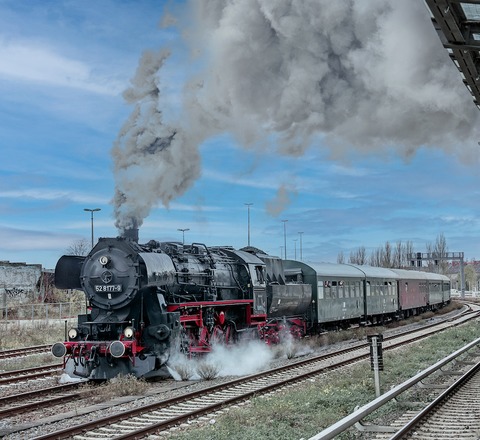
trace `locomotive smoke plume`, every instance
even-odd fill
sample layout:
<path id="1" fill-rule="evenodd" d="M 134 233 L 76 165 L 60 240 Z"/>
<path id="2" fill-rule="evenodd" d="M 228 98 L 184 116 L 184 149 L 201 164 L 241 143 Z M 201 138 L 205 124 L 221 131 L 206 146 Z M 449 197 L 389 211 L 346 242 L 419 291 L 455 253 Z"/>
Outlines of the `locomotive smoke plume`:
<path id="1" fill-rule="evenodd" d="M 199 166 L 198 145 L 200 137 L 192 140 L 191 136 L 179 127 L 171 127 L 163 122 L 162 112 L 158 109 L 160 94 L 157 73 L 170 53 L 162 50 L 157 53 L 145 52 L 141 59 L 136 73 L 131 82 L 132 86 L 123 93 L 126 102 L 134 105 L 134 109 L 122 128 L 114 144 L 112 151 L 116 183 L 115 194 L 113 201 L 117 227 L 122 234 L 140 227 L 153 206 L 160 200 L 166 206 L 174 198 L 187 189 L 199 176 Z"/>
<path id="2" fill-rule="evenodd" d="M 340 158 L 352 151 L 380 153 L 394 149 L 407 158 L 422 146 L 441 147 L 467 157 L 476 146 L 479 113 L 435 32 L 425 5 L 417 0 L 390 1 L 380 0 L 242 0 L 191 0 L 187 5 L 193 19 L 183 31 L 192 50 L 201 55 L 203 70 L 185 86 L 182 120 L 188 120 L 188 129 L 163 125 L 158 72 L 167 56 L 166 52 L 145 55 L 125 99 L 136 106 L 118 138 L 114 150 L 117 187 L 116 194 L 117 227 L 128 227 L 129 218 L 136 218 L 139 225 L 158 200 L 165 205 L 191 186 L 200 173 L 198 146 L 204 139 L 217 133 L 231 132 L 243 146 L 260 148 L 274 141 L 280 153 L 295 156 L 302 155 L 309 146 L 316 145 L 328 148 L 333 158 Z"/>

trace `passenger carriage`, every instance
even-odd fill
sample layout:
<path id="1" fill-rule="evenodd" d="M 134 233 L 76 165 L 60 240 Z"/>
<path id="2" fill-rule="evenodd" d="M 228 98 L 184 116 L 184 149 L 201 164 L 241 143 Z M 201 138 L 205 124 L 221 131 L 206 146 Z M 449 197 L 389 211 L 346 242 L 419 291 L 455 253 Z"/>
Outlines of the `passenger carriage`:
<path id="1" fill-rule="evenodd" d="M 361 321 L 365 313 L 364 280 L 364 276 L 355 266 L 325 263 L 311 264 L 316 276 L 316 281 L 313 285 L 315 302 L 314 307 L 316 322 L 322 327 L 333 323 L 347 328 L 351 323 L 357 323 Z"/>
<path id="2" fill-rule="evenodd" d="M 401 277 L 398 281 L 399 303 L 399 312 L 401 317 L 404 318 L 422 313 L 427 309 L 428 301 L 428 290 L 429 286 L 427 280 L 426 274 L 424 272 L 401 269 L 391 269 Z"/>
<path id="3" fill-rule="evenodd" d="M 448 277 L 443 275 L 430 273 L 425 273 L 428 286 L 428 303 L 431 309 L 435 310 L 447 303 L 448 303 L 450 298 L 449 294 L 450 290 L 450 281 Z"/>
<path id="4" fill-rule="evenodd" d="M 394 272 L 386 268 L 367 266 L 354 266 L 365 275 L 365 296 L 366 300 L 365 313 L 365 323 L 370 324 L 381 323 L 390 320 L 395 317 L 398 309 L 398 298 L 397 283 L 398 275 Z"/>
<path id="5" fill-rule="evenodd" d="M 392 318 L 396 313 L 398 301 L 396 281 L 398 276 L 388 269 L 365 266 L 343 265 L 328 263 L 322 263 L 306 265 L 302 264 L 302 270 L 308 283 L 310 281 L 312 268 L 317 282 L 312 282 L 313 294 L 315 301 L 313 305 L 312 318 L 320 327 L 327 327 L 331 325 L 346 327 L 352 324 L 379 322 Z"/>

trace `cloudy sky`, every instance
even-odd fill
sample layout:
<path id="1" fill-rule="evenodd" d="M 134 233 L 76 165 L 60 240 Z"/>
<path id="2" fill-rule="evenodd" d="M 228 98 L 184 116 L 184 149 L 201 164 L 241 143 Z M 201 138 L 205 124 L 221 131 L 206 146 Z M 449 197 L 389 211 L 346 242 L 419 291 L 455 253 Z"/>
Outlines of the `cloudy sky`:
<path id="1" fill-rule="evenodd" d="M 94 216 L 95 238 L 115 236 L 135 222 L 140 225 L 140 240 L 181 241 L 179 229 L 186 228 L 185 241 L 239 247 L 247 245 L 247 212 L 250 205 L 251 244 L 272 254 L 282 255 L 286 228 L 287 258 L 300 257 L 300 235 L 304 261 L 336 261 L 337 255 L 365 246 L 368 253 L 386 242 L 411 241 L 418 252 L 443 233 L 450 251 L 463 251 L 468 259 L 478 258 L 480 169 L 478 124 L 480 115 L 452 62 L 439 42 L 423 1 L 345 0 L 335 2 L 315 0 L 235 0 L 171 1 L 152 0 L 84 2 L 61 0 L 0 0 L 0 148 L 0 260 L 38 263 L 52 269 L 61 255 L 78 240 L 90 241 L 90 214 L 83 209 L 101 208 Z"/>

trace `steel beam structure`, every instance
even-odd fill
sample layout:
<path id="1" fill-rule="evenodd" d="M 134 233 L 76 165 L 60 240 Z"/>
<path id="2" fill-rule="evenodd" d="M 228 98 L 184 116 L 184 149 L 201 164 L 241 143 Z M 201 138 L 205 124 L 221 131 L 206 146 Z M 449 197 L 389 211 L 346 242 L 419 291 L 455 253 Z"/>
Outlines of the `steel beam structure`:
<path id="1" fill-rule="evenodd" d="M 480 0 L 469 0 L 465 1 L 455 0 L 424 0 L 430 10 L 432 17 L 432 22 L 443 45 L 449 53 L 450 57 L 463 77 L 463 82 L 471 94 L 475 104 L 480 110 Z"/>
<path id="2" fill-rule="evenodd" d="M 416 253 L 411 253 L 407 255 L 407 259 L 411 261 L 411 266 L 421 267 L 423 266 L 422 261 L 434 261 L 437 266 L 440 261 L 459 261 L 460 263 L 461 291 L 461 298 L 463 299 L 465 296 L 465 286 L 464 263 L 464 252 L 446 252 L 445 254 L 441 255 L 435 252 L 427 253 L 422 253 L 418 252 Z"/>

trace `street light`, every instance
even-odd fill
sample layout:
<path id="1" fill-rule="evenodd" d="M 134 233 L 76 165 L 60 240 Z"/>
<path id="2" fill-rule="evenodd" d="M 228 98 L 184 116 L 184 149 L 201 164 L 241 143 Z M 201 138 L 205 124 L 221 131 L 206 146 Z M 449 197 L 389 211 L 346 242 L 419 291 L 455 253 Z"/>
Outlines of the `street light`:
<path id="1" fill-rule="evenodd" d="M 283 221 L 284 227 L 284 247 L 285 257 L 285 261 L 287 258 L 287 254 L 286 237 L 286 222 L 289 220 L 281 220 L 282 223 Z"/>
<path id="2" fill-rule="evenodd" d="M 296 243 L 298 239 L 293 239 L 294 243 L 294 249 L 295 249 L 294 254 L 295 258 L 294 256 L 295 261 L 297 258 L 297 243 Z"/>
<path id="3" fill-rule="evenodd" d="M 300 236 L 300 261 L 303 261 L 302 248 L 302 234 L 305 232 L 298 232 L 298 233 Z"/>
<path id="4" fill-rule="evenodd" d="M 250 206 L 254 205 L 252 204 L 254 203 L 244 203 L 245 206 L 246 204 L 248 211 L 248 246 L 250 246 Z"/>
<path id="5" fill-rule="evenodd" d="M 185 240 L 185 232 L 191 230 L 188 228 L 180 229 L 182 228 L 176 230 L 183 232 L 182 233 L 182 243 L 184 246 Z"/>
<path id="6" fill-rule="evenodd" d="M 94 226 L 93 224 L 94 212 L 97 212 L 101 210 L 100 208 L 96 208 L 92 209 L 84 208 L 84 211 L 92 213 L 91 214 L 91 241 L 92 249 L 94 246 Z"/>

